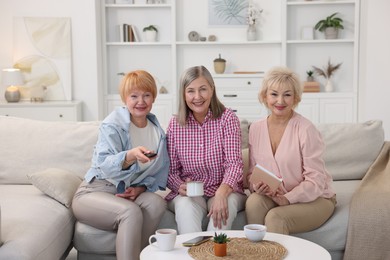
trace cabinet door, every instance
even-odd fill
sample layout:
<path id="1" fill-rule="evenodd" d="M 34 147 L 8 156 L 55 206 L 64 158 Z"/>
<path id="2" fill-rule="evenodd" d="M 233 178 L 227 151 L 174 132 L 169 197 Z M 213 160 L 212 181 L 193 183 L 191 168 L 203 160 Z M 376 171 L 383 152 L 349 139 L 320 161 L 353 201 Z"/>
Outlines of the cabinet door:
<path id="1" fill-rule="evenodd" d="M 353 109 L 353 98 L 331 98 L 327 99 L 320 99 L 320 116 L 321 114 L 320 123 L 350 123 L 354 122 Z"/>
<path id="2" fill-rule="evenodd" d="M 319 114 L 319 100 L 317 99 L 302 99 L 298 106 L 295 110 L 300 114 L 311 121 L 311 122 L 315 124 L 320 122 Z"/>

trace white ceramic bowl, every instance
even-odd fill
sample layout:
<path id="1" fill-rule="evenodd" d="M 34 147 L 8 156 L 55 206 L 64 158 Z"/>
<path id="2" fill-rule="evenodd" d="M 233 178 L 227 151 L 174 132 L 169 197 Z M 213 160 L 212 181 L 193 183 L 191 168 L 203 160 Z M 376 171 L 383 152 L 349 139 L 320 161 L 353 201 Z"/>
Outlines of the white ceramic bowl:
<path id="1" fill-rule="evenodd" d="M 244 231 L 245 235 L 250 241 L 255 242 L 261 241 L 264 237 L 267 229 L 266 226 L 259 224 L 249 224 L 244 226 Z"/>

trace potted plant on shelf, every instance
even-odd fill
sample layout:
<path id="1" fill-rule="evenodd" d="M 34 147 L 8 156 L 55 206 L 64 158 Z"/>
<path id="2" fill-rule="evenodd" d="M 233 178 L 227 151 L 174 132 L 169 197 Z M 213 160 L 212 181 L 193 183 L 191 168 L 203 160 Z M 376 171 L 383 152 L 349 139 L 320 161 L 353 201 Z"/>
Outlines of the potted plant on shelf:
<path id="1" fill-rule="evenodd" d="M 227 242 L 231 241 L 230 240 L 225 233 L 221 233 L 217 235 L 216 231 L 215 234 L 213 238 L 214 246 L 214 252 L 215 256 L 222 256 L 222 257 L 227 255 Z"/>
<path id="2" fill-rule="evenodd" d="M 339 29 L 344 29 L 343 22 L 344 21 L 340 18 L 335 16 L 339 13 L 336 12 L 322 20 L 318 21 L 314 28 L 319 31 L 325 33 L 325 39 L 337 39 Z"/>
<path id="3" fill-rule="evenodd" d="M 308 70 L 307 72 L 306 70 L 307 78 L 306 76 L 306 81 L 304 82 L 304 86 L 303 91 L 306 92 L 318 92 L 320 91 L 320 87 L 318 82 L 315 81 L 314 76 L 314 71 L 312 70 Z"/>
<path id="4" fill-rule="evenodd" d="M 343 64 L 341 63 L 334 65 L 331 62 L 329 58 L 327 66 L 322 69 L 315 66 L 312 66 L 316 74 L 317 73 L 319 75 L 324 77 L 327 81 L 326 85 L 325 86 L 325 91 L 328 92 L 332 92 L 333 90 L 333 85 L 331 81 L 331 78 L 334 74 L 340 67 Z"/>
<path id="5" fill-rule="evenodd" d="M 157 41 L 157 36 L 158 30 L 155 25 L 150 25 L 148 26 L 143 28 L 143 31 L 145 36 L 145 40 L 149 42 L 153 42 Z"/>

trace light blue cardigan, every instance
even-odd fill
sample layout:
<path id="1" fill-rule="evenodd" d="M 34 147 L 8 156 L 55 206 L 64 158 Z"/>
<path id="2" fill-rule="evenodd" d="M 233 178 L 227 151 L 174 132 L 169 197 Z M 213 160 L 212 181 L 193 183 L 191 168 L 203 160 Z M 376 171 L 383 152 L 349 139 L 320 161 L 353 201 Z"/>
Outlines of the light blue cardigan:
<path id="1" fill-rule="evenodd" d="M 92 161 L 92 166 L 85 175 L 85 179 L 88 183 L 94 178 L 101 179 L 105 179 L 117 186 L 120 181 L 125 181 L 126 187 L 133 186 L 140 186 L 145 185 L 148 191 L 153 192 L 160 190 L 165 190 L 166 186 L 169 169 L 169 159 L 167 149 L 166 136 L 164 131 L 161 127 L 155 115 L 149 113 L 147 117 L 158 129 L 160 136 L 160 140 L 157 151 L 158 155 L 151 165 L 142 172 L 137 161 L 127 169 L 121 169 L 124 162 L 127 150 L 132 149 L 131 142 L 131 138 L 129 135 L 130 119 L 131 115 L 126 107 L 121 107 L 116 109 L 104 119 L 100 127 L 98 140 L 95 146 Z"/>

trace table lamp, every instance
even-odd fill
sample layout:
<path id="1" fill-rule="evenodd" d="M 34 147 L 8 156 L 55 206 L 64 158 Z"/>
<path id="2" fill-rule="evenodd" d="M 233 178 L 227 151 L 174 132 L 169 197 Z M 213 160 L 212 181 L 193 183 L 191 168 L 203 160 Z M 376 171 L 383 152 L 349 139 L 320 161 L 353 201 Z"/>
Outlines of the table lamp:
<path id="1" fill-rule="evenodd" d="M 9 102 L 18 102 L 21 96 L 18 85 L 19 86 L 23 85 L 23 80 L 21 72 L 19 69 L 11 68 L 8 69 L 3 69 L 2 74 L 2 82 L 3 84 L 6 88 L 5 95 L 5 99 Z"/>

